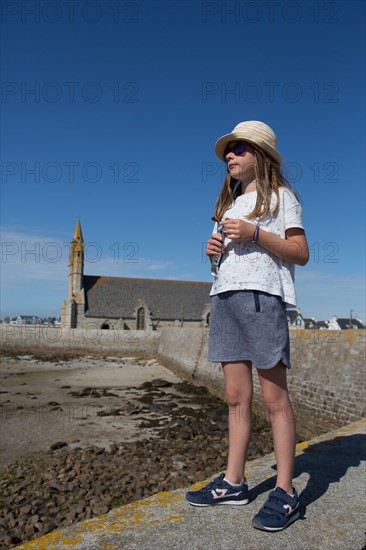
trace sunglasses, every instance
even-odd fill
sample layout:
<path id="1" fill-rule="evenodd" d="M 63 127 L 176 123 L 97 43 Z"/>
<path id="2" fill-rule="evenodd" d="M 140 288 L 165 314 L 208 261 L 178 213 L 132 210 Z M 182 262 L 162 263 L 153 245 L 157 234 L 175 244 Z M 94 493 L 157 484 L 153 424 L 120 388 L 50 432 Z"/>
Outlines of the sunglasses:
<path id="1" fill-rule="evenodd" d="M 239 156 L 243 154 L 244 152 L 248 150 L 248 147 L 246 143 L 242 141 L 238 141 L 233 144 L 229 146 L 229 144 L 226 148 L 224 152 L 224 161 L 229 153 L 233 153 L 234 155 Z"/>

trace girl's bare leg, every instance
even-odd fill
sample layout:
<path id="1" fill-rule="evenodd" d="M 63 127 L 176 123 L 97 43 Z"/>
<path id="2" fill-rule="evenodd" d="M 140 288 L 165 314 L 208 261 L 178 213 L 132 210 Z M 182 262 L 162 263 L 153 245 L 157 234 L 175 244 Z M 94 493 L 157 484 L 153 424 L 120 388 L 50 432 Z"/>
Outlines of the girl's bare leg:
<path id="1" fill-rule="evenodd" d="M 251 362 L 235 362 L 233 363 L 223 363 L 224 372 L 226 387 L 226 396 L 228 405 L 229 421 L 229 452 L 228 463 L 226 473 L 226 478 L 233 483 L 242 483 L 244 476 L 245 463 L 250 439 L 252 419 L 251 412 L 252 392 L 253 394 L 252 381 L 252 369 Z"/>
<path id="2" fill-rule="evenodd" d="M 258 369 L 258 374 L 261 386 L 263 398 L 271 419 L 274 448 L 277 465 L 277 480 L 276 484 L 287 492 L 292 494 L 292 481 L 294 464 L 296 437 L 295 419 L 291 403 L 288 395 L 286 375 L 287 368 L 281 363 L 278 363 L 274 368 L 266 370 L 262 369 Z"/>

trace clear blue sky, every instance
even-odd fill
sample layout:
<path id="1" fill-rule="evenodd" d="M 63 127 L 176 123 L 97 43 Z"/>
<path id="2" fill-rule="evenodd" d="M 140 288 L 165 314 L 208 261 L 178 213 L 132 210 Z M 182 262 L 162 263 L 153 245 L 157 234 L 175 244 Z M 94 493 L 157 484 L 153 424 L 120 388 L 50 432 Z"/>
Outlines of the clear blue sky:
<path id="1" fill-rule="evenodd" d="M 211 212 L 222 182 L 223 168 L 212 150 L 216 139 L 244 120 L 263 120 L 275 129 L 287 176 L 302 198 L 305 225 L 312 256 L 306 267 L 296 267 L 297 300 L 303 315 L 327 320 L 333 315 L 348 316 L 350 311 L 364 319 L 365 141 L 364 75 L 365 3 L 361 1 L 230 2 L 204 1 L 123 1 L 29 2 L 4 2 L 2 16 L 2 212 L 2 282 L 1 315 L 59 315 L 67 292 L 69 242 L 79 217 L 87 244 L 85 274 L 211 281 L 211 275 L 203 250 L 212 229 Z"/>

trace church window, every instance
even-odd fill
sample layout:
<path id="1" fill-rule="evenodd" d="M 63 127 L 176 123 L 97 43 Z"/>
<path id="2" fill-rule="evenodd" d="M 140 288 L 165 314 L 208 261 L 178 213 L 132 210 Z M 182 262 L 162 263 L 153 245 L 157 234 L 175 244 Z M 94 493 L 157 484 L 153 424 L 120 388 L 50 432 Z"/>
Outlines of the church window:
<path id="1" fill-rule="evenodd" d="M 137 330 L 144 330 L 145 328 L 145 309 L 142 307 L 140 307 L 137 311 Z"/>

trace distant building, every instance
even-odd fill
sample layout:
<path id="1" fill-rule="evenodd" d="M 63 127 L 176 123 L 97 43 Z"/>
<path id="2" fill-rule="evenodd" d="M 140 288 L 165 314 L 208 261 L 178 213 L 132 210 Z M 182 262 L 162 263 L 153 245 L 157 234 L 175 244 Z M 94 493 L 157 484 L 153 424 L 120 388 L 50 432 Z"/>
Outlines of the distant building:
<path id="1" fill-rule="evenodd" d="M 305 318 L 303 319 L 304 323 L 304 328 L 307 329 L 315 329 L 316 327 L 316 322 L 315 318 Z"/>
<path id="2" fill-rule="evenodd" d="M 9 320 L 10 324 L 19 326 L 20 325 L 32 325 L 41 324 L 42 322 L 43 321 L 39 318 L 34 316 L 30 316 L 18 315 L 20 316 L 10 317 Z"/>
<path id="3" fill-rule="evenodd" d="M 328 326 L 328 322 L 324 321 L 316 321 L 314 329 L 324 330 L 329 328 Z"/>
<path id="4" fill-rule="evenodd" d="M 304 319 L 301 314 L 300 312 L 300 308 L 294 308 L 292 309 L 287 309 L 286 311 L 287 319 L 289 327 L 304 328 L 306 328 Z"/>
<path id="5" fill-rule="evenodd" d="M 307 329 L 319 330 L 328 329 L 328 322 L 324 321 L 316 321 L 315 318 L 304 318 L 304 328 Z"/>
<path id="6" fill-rule="evenodd" d="M 84 275 L 84 241 L 80 223 L 78 220 L 70 248 L 69 277 L 68 296 L 62 307 L 61 326 L 70 328 L 91 327 L 104 329 L 139 330 L 154 330 L 163 326 L 207 326 L 209 321 L 210 305 L 209 293 L 211 288 L 211 283 L 152 279 L 117 277 L 94 275 Z"/>
<path id="7" fill-rule="evenodd" d="M 328 323 L 328 327 L 334 330 L 360 329 L 365 329 L 365 327 L 359 318 L 340 318 L 335 316 L 330 319 Z"/>

